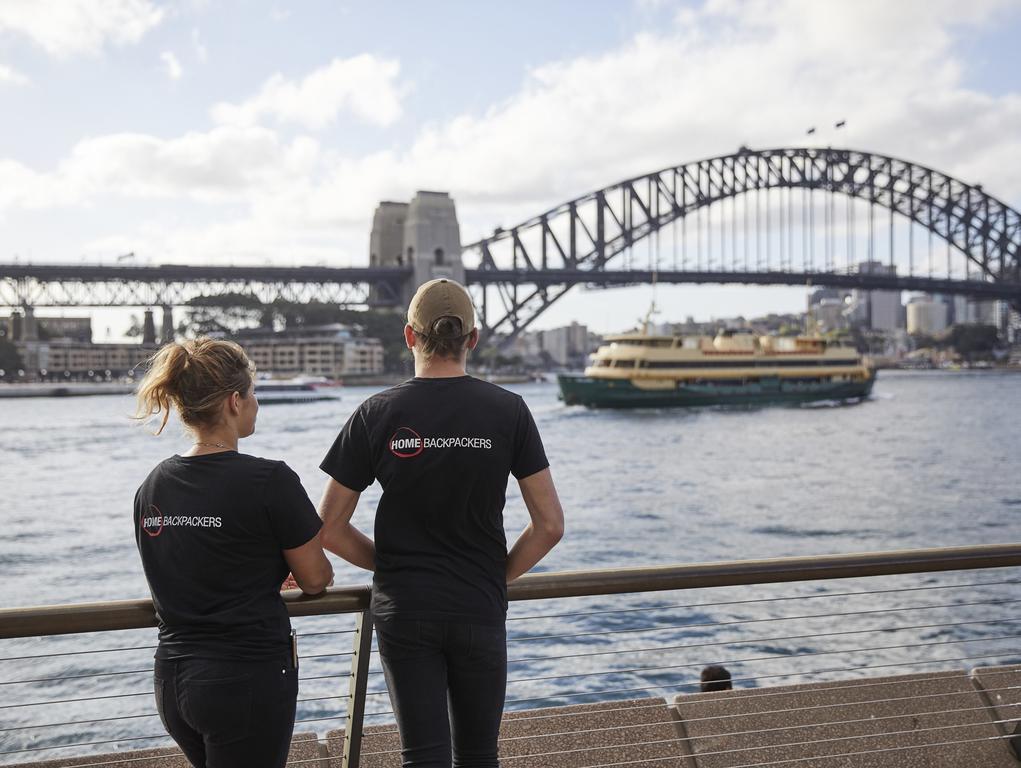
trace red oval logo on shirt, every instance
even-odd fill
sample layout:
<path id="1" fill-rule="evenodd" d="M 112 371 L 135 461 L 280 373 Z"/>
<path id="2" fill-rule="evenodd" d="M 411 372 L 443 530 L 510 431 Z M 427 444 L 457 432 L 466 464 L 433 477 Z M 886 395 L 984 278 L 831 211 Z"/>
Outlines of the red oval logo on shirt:
<path id="1" fill-rule="evenodd" d="M 140 522 L 143 530 L 151 537 L 156 537 L 163 531 L 163 516 L 157 505 L 150 505 L 147 513 L 142 518 Z"/>
<path id="2" fill-rule="evenodd" d="M 399 427 L 390 439 L 388 445 L 390 450 L 393 455 L 399 458 L 410 458 L 419 455 L 424 449 L 424 442 L 422 437 L 414 430 L 409 427 Z"/>

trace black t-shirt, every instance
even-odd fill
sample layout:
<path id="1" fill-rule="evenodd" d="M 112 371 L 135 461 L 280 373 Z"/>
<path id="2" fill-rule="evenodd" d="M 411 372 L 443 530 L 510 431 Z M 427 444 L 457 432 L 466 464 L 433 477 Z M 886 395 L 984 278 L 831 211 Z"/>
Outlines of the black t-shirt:
<path id="1" fill-rule="evenodd" d="M 351 415 L 320 467 L 342 485 L 360 493 L 377 478 L 383 490 L 375 517 L 376 556 L 372 604 L 374 614 L 422 620 L 500 623 L 506 616 L 506 540 L 502 523 L 508 474 L 522 479 L 549 466 L 531 413 L 520 396 L 470 376 L 448 378 L 415 378 L 369 398 Z"/>
<path id="2" fill-rule="evenodd" d="M 156 657 L 166 659 L 196 657 L 242 659 L 287 658 L 291 623 L 278 590 L 289 571 L 281 550 L 305 545 L 318 531 L 322 524 L 296 474 L 284 463 L 229 451 L 189 457 L 174 456 L 161 462 L 139 487 L 134 504 L 135 537 L 159 620 L 159 647 Z"/>

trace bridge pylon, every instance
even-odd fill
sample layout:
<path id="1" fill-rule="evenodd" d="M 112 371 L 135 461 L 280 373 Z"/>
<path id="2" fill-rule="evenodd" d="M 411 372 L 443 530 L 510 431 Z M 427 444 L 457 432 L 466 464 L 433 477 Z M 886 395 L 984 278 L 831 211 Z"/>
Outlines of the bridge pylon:
<path id="1" fill-rule="evenodd" d="M 418 191 L 410 203 L 382 201 L 375 211 L 370 239 L 370 267 L 411 269 L 410 277 L 403 283 L 398 299 L 400 307 L 406 307 L 418 286 L 432 279 L 444 277 L 465 283 L 465 269 L 461 256 L 460 232 L 454 200 L 446 192 Z M 383 297 L 377 288 L 370 290 L 370 305 L 393 304 L 393 297 Z"/>

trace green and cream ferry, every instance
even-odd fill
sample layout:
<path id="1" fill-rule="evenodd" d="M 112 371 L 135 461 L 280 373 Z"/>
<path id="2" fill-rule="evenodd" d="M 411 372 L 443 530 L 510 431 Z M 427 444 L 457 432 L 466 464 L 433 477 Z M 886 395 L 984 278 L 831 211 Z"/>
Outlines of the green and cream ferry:
<path id="1" fill-rule="evenodd" d="M 855 349 L 810 336 L 789 337 L 757 336 L 749 332 L 722 331 L 715 337 L 654 336 L 639 332 L 612 336 L 591 357 L 591 364 L 582 375 L 559 375 L 560 397 L 567 404 L 612 408 L 690 406 L 734 404 L 797 403 L 828 400 L 841 401 L 868 397 L 875 379 L 875 371 L 865 363 Z"/>

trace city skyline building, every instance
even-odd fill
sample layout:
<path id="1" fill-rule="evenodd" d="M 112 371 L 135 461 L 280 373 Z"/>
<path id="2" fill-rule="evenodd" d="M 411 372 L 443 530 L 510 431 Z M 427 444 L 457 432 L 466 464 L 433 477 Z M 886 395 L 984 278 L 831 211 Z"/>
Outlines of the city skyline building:
<path id="1" fill-rule="evenodd" d="M 911 299 L 906 308 L 907 332 L 912 335 L 916 334 L 933 335 L 941 332 L 948 327 L 948 307 L 946 303 L 928 296 L 919 296 Z"/>

